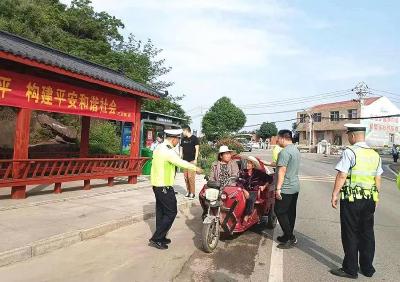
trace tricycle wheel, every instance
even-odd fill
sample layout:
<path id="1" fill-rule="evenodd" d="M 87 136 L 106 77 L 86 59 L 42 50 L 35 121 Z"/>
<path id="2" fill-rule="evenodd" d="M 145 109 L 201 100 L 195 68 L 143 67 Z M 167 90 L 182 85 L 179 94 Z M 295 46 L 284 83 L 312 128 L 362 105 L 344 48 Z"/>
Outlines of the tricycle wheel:
<path id="1" fill-rule="evenodd" d="M 266 227 L 269 229 L 274 229 L 276 226 L 277 222 L 277 218 L 275 214 L 273 207 L 268 215 L 268 221 Z"/>
<path id="2" fill-rule="evenodd" d="M 211 222 L 213 223 L 207 223 L 203 224 L 202 235 L 202 245 L 205 252 L 209 253 L 213 252 L 216 247 L 217 247 L 219 240 L 219 225 L 218 227 L 216 221 Z"/>

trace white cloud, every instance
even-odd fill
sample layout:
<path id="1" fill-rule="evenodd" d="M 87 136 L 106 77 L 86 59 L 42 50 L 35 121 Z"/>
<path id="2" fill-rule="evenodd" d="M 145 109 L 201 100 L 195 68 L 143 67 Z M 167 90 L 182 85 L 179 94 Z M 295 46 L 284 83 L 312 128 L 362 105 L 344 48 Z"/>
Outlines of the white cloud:
<path id="1" fill-rule="evenodd" d="M 126 32 L 132 32 L 141 39 L 151 38 L 157 47 L 164 49 L 161 55 L 174 70 L 166 77 L 175 82 L 169 93 L 187 95 L 184 101 L 185 108 L 189 109 L 202 105 L 209 105 L 223 95 L 230 96 L 234 102 L 241 104 L 258 103 L 279 98 L 316 94 L 309 91 L 327 91 L 342 89 L 337 86 L 349 83 L 349 89 L 355 80 L 389 75 L 393 73 L 384 66 L 372 64 L 367 61 L 358 62 L 356 56 L 344 55 L 336 52 L 325 54 L 296 33 L 299 28 L 313 32 L 334 32 L 336 25 L 324 19 L 313 16 L 285 4 L 285 1 L 268 0 L 121 0 L 113 2 L 106 0 L 93 0 L 93 4 L 98 11 L 104 10 L 122 20 L 126 26 Z M 264 116 L 248 118 L 250 124 L 258 123 Z M 313 85 L 314 81 L 325 84 L 322 90 Z M 194 127 L 200 127 L 198 119 Z"/>

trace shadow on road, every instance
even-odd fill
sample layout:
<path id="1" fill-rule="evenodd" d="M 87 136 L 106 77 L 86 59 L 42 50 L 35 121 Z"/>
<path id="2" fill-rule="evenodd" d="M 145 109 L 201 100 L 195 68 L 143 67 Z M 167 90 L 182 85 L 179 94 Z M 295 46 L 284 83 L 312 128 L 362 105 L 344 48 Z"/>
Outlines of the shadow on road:
<path id="1" fill-rule="evenodd" d="M 195 246 L 198 250 L 202 250 L 202 243 L 201 238 L 202 226 L 201 211 L 198 210 L 202 207 L 196 206 L 191 207 L 189 211 L 190 215 L 191 216 L 186 216 L 186 224 L 189 228 L 194 233 L 193 242 Z"/>
<path id="2" fill-rule="evenodd" d="M 299 242 L 296 247 L 300 250 L 312 257 L 319 262 L 324 265 L 331 269 L 336 268 L 342 263 L 342 258 L 331 252 L 322 247 L 316 243 L 314 239 L 302 233 L 296 232 L 296 236 Z"/>
<path id="3" fill-rule="evenodd" d="M 152 204 L 147 204 L 143 205 L 143 213 L 145 222 L 148 226 L 150 231 L 149 238 L 150 238 L 155 231 L 155 203 L 150 203 Z"/>

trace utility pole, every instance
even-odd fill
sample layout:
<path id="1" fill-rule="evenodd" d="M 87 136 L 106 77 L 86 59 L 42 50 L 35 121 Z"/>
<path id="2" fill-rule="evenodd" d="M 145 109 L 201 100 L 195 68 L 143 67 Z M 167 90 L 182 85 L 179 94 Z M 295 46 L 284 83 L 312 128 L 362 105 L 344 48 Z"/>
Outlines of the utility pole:
<path id="1" fill-rule="evenodd" d="M 360 82 L 352 89 L 350 90 L 352 91 L 358 96 L 358 100 L 361 106 L 365 105 L 364 104 L 364 100 L 366 96 L 370 94 L 370 92 L 369 88 L 365 82 Z"/>
<path id="2" fill-rule="evenodd" d="M 367 97 L 370 93 L 370 91 L 368 85 L 364 82 L 360 82 L 351 90 L 358 96 L 358 100 L 360 107 L 360 112 L 358 115 L 359 117 L 363 117 L 363 109 L 365 101 L 365 97 Z"/>
<path id="3" fill-rule="evenodd" d="M 311 152 L 311 148 L 313 144 L 313 121 L 312 112 L 311 114 L 310 110 L 305 111 L 307 112 L 309 123 L 308 121 L 309 129 L 309 149 Z"/>

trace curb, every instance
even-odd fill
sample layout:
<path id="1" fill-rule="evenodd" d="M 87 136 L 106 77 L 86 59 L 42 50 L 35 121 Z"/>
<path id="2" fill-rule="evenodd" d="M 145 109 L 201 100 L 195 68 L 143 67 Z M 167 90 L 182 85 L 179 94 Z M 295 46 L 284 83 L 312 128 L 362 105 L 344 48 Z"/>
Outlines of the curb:
<path id="1" fill-rule="evenodd" d="M 155 216 L 155 211 L 143 214 L 138 214 L 111 221 L 86 229 L 60 234 L 37 241 L 33 242 L 26 246 L 5 251 L 0 253 L 0 267 L 13 264 L 19 262 L 63 248 L 65 248 L 77 243 L 99 237 L 120 228 L 128 226 L 141 221 L 145 221 Z M 178 204 L 178 212 L 182 213 L 194 206 L 199 206 L 197 202 L 190 200 Z"/>

